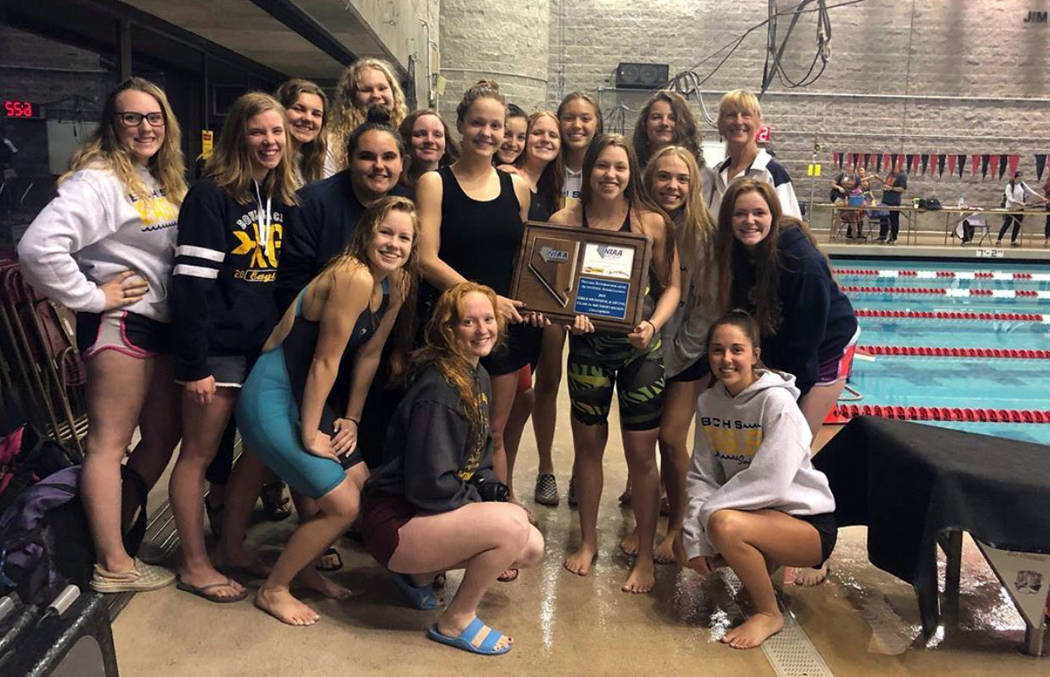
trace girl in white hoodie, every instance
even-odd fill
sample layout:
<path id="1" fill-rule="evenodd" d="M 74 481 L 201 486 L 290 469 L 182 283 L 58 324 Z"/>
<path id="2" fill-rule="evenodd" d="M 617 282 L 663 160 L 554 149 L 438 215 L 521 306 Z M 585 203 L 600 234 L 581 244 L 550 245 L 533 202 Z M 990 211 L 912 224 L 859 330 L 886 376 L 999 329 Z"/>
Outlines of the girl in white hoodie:
<path id="1" fill-rule="evenodd" d="M 46 295 L 77 313 L 77 343 L 87 367 L 87 411 L 90 423 L 80 488 L 98 559 L 91 585 L 98 592 L 144 591 L 171 584 L 173 577 L 169 571 L 134 560 L 125 550 L 121 536 L 121 465 L 137 426 L 142 436 L 127 463 L 151 486 L 161 475 L 179 438 L 178 415 L 179 405 L 172 372 L 169 293 L 179 207 L 186 192 L 179 127 L 162 89 L 142 78 L 130 78 L 117 87 L 104 102 L 101 124 L 71 161 L 71 169 L 59 179 L 58 193 L 31 224 L 18 246 L 21 269 L 27 280 Z"/>
<path id="2" fill-rule="evenodd" d="M 818 567 L 828 558 L 836 541 L 835 504 L 826 476 L 812 467 L 809 452 L 812 433 L 796 402 L 798 393 L 793 375 L 763 368 L 760 361 L 759 327 L 745 311 L 733 310 L 712 325 L 707 337 L 707 350 L 715 385 L 698 398 L 694 452 L 687 480 L 688 506 L 678 553 L 684 564 L 705 576 L 720 566 L 731 566 L 752 598 L 756 612 L 741 625 L 727 632 L 721 640 L 736 648 L 753 648 L 784 627 L 769 573 L 778 566 Z"/>

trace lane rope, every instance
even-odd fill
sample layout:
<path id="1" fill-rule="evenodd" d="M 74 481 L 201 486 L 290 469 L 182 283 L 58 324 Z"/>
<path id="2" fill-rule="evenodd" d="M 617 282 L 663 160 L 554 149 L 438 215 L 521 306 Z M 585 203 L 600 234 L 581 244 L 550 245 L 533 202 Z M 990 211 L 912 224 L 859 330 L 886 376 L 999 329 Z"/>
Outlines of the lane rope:
<path id="1" fill-rule="evenodd" d="M 857 346 L 857 351 L 871 355 L 970 358 L 1030 359 L 1050 359 L 1050 350 L 1038 349 L 1009 349 L 987 348 L 951 347 L 906 346 L 879 345 Z"/>
<path id="2" fill-rule="evenodd" d="M 842 285 L 841 290 L 845 293 L 856 294 L 913 295 L 932 295 L 962 298 L 967 297 L 980 297 L 1014 299 L 1018 298 L 1044 300 L 1050 300 L 1050 290 L 1022 290 L 927 287 L 887 287 Z"/>
<path id="3" fill-rule="evenodd" d="M 860 268 L 835 268 L 834 272 L 838 275 L 854 277 L 936 279 L 983 280 L 1014 281 L 1018 280 L 1044 282 L 1050 282 L 1050 273 L 1011 272 L 999 271 L 971 271 L 888 269 Z"/>
<path id="4" fill-rule="evenodd" d="M 858 308 L 854 310 L 857 317 L 879 318 L 956 320 L 1005 321 L 1014 321 L 1044 323 L 1050 323 L 1050 315 L 1045 315 L 1038 313 L 1002 313 L 959 311 L 924 311 L 902 310 L 886 310 Z"/>
<path id="5" fill-rule="evenodd" d="M 874 416 L 901 420 L 932 421 L 982 422 L 1001 423 L 1050 424 L 1050 410 L 1031 410 L 1009 409 L 884 405 L 867 405 L 841 404 L 833 408 L 826 418 L 825 423 L 843 424 L 857 416 Z"/>

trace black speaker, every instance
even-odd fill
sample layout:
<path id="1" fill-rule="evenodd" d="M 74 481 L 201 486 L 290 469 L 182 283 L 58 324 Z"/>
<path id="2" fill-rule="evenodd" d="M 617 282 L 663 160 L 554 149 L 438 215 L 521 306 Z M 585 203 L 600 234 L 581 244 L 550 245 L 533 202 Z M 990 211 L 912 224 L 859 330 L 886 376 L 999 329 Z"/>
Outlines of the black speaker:
<path id="1" fill-rule="evenodd" d="M 667 83 L 668 79 L 669 66 L 665 64 L 641 63 L 633 63 L 621 62 L 616 69 L 615 86 L 619 88 L 640 89 L 656 89 Z"/>

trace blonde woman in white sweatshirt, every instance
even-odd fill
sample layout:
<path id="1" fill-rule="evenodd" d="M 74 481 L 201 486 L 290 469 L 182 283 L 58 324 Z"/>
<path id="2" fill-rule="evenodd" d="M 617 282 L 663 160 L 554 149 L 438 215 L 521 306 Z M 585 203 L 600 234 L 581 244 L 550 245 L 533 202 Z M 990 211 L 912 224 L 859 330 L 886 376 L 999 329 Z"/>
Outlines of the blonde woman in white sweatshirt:
<path id="1" fill-rule="evenodd" d="M 686 481 L 688 504 L 681 540 L 675 547 L 682 562 L 705 577 L 721 566 L 731 566 L 754 602 L 755 613 L 739 626 L 728 631 L 721 641 L 739 649 L 755 647 L 784 627 L 769 573 L 778 566 L 819 567 L 828 558 L 835 544 L 837 529 L 833 515 L 835 504 L 825 475 L 811 466 L 809 451 L 812 432 L 796 402 L 798 392 L 792 375 L 761 367 L 758 324 L 745 311 L 733 310 L 711 326 L 706 346 L 712 374 L 718 382 L 698 398 L 694 453 Z"/>
<path id="2" fill-rule="evenodd" d="M 121 465 L 137 426 L 142 436 L 128 463 L 151 487 L 163 471 L 179 438 L 179 404 L 170 355 L 168 292 L 174 255 L 178 210 L 186 190 L 179 127 L 162 89 L 142 78 L 130 78 L 117 87 L 104 102 L 101 124 L 71 161 L 71 169 L 59 179 L 58 193 L 32 223 L 17 247 L 24 277 L 52 299 L 77 312 L 77 342 L 87 367 L 87 405 L 89 421 L 81 492 L 97 555 L 91 587 L 100 592 L 142 591 L 160 588 L 174 581 L 171 572 L 130 557 L 123 546 L 121 530 Z"/>

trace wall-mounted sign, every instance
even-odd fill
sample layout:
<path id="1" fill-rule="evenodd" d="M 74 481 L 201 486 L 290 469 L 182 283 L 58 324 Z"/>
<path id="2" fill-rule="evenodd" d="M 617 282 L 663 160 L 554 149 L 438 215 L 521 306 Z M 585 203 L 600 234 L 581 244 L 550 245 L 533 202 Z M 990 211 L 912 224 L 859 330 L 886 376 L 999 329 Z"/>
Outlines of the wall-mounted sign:
<path id="1" fill-rule="evenodd" d="M 1048 24 L 1048 11 L 1029 11 L 1024 19 L 1024 23 L 1041 24 Z"/>
<path id="2" fill-rule="evenodd" d="M 767 125 L 763 125 L 758 131 L 756 135 L 756 141 L 761 142 L 766 142 L 770 141 L 771 135 L 771 127 Z"/>

